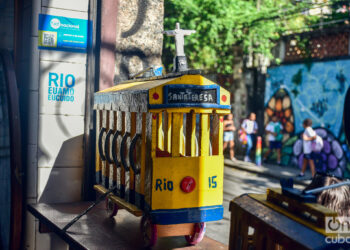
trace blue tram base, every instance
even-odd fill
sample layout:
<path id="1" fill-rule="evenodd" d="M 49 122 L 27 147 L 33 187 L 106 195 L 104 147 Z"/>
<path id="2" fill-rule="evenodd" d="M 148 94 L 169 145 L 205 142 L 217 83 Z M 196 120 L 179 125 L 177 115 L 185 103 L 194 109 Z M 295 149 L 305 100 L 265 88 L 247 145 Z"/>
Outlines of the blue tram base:
<path id="1" fill-rule="evenodd" d="M 209 206 L 192 208 L 176 209 L 164 209 L 148 211 L 154 224 L 167 225 L 173 224 L 192 223 L 205 222 L 221 220 L 223 218 L 223 214 L 224 210 L 222 205 L 215 206 Z"/>

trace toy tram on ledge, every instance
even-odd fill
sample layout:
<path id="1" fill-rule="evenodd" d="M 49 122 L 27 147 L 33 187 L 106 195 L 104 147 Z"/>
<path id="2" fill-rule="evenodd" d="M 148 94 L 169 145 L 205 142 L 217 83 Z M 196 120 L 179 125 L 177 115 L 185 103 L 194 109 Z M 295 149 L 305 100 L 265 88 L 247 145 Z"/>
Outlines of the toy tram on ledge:
<path id="1" fill-rule="evenodd" d="M 125 82 L 94 94 L 94 108 L 97 114 L 96 181 L 95 190 L 103 197 L 108 194 L 106 204 L 111 216 L 115 216 L 120 208 L 125 209 L 136 216 L 142 216 L 141 225 L 146 246 L 154 246 L 158 237 L 177 236 L 184 235 L 189 244 L 196 244 L 203 238 L 205 231 L 205 222 L 219 220 L 223 218 L 223 116 L 231 111 L 229 92 L 202 76 L 198 70 L 187 70 L 187 63 L 184 51 L 184 36 L 196 32 L 191 30 L 182 30 L 177 22 L 175 30 L 163 32 L 176 38 L 176 52 L 174 73 L 164 76 L 139 79 Z"/>
<path id="2" fill-rule="evenodd" d="M 157 237 L 184 235 L 190 244 L 194 244 L 202 240 L 205 230 L 205 222 L 223 219 L 223 213 L 223 116 L 230 112 L 230 97 L 229 92 L 195 72 L 188 71 L 184 73 L 176 73 L 169 77 L 144 79 L 120 84 L 95 94 L 94 107 L 97 113 L 97 128 L 96 181 L 95 190 L 102 194 L 115 185 L 117 192 L 108 196 L 107 206 L 110 210 L 112 216 L 116 215 L 118 209 L 123 208 L 137 216 L 142 216 L 142 227 L 147 245 L 154 245 Z"/>

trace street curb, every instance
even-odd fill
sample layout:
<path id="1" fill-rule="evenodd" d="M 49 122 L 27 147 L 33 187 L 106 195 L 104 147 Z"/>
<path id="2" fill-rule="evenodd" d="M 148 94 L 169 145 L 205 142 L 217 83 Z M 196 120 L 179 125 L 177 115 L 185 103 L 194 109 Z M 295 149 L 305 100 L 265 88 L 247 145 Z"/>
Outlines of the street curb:
<path id="1" fill-rule="evenodd" d="M 233 161 L 226 159 L 224 161 L 224 165 L 228 167 L 230 167 L 243 171 L 259 174 L 279 180 L 282 178 L 293 178 L 294 183 L 297 184 L 305 186 L 309 185 L 310 181 L 306 180 L 298 180 L 294 178 L 292 177 L 294 176 L 281 175 L 274 173 L 276 172 L 269 171 L 252 163 L 243 162 L 238 160 Z"/>

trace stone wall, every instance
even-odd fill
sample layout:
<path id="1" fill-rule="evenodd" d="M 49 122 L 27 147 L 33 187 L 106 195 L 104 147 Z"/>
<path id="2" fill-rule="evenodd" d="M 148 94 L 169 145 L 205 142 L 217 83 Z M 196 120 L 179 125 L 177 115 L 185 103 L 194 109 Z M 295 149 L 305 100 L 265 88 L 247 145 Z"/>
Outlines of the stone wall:
<path id="1" fill-rule="evenodd" d="M 115 82 L 127 80 L 129 75 L 136 73 L 152 65 L 161 65 L 161 58 L 163 38 L 162 29 L 163 31 L 163 26 L 164 4 L 162 0 L 131 0 L 127 1 L 119 1 L 117 17 L 116 50 L 115 77 Z"/>

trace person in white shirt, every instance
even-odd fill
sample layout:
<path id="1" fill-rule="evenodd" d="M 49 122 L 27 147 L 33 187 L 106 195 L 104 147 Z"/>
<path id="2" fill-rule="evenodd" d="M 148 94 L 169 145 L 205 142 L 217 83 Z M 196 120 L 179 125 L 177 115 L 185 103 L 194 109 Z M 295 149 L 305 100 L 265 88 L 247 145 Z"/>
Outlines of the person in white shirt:
<path id="1" fill-rule="evenodd" d="M 249 118 L 245 119 L 242 124 L 241 127 L 241 128 L 245 134 L 246 132 L 247 138 L 247 147 L 246 154 L 244 158 L 244 161 L 249 162 L 251 162 L 251 160 L 249 156 L 252 148 L 253 146 L 253 136 L 257 133 L 258 127 L 258 126 L 255 120 L 256 120 L 256 114 L 254 113 L 250 113 Z"/>
<path id="2" fill-rule="evenodd" d="M 316 172 L 315 170 L 315 166 L 313 158 L 312 145 L 312 141 L 316 139 L 316 133 L 312 128 L 312 120 L 310 119 L 305 119 L 303 122 L 303 126 L 305 129 L 304 133 L 302 134 L 303 144 L 303 150 L 304 156 L 302 168 L 300 174 L 296 177 L 304 177 L 304 174 L 307 166 L 309 164 L 311 172 L 313 178 Z"/>
<path id="3" fill-rule="evenodd" d="M 283 128 L 282 124 L 278 121 L 278 117 L 274 115 L 272 118 L 272 121 L 269 122 L 266 127 L 265 130 L 268 136 L 269 144 L 269 148 L 267 152 L 265 153 L 264 158 L 265 162 L 272 150 L 276 150 L 277 154 L 277 164 L 281 164 L 281 152 L 283 135 L 282 132 Z"/>

